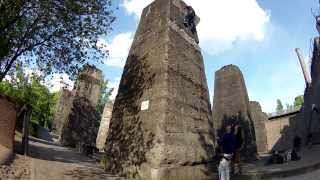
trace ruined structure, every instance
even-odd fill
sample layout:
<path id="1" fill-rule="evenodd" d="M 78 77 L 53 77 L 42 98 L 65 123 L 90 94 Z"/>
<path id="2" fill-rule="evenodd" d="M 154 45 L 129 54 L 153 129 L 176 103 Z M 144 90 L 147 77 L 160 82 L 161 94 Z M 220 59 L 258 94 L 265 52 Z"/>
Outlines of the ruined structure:
<path id="1" fill-rule="evenodd" d="M 311 65 L 311 71 L 309 76 L 308 71 L 304 64 L 303 59 L 299 50 L 296 50 L 299 56 L 299 60 L 301 64 L 304 77 L 306 82 L 306 86 L 304 94 L 304 105 L 300 108 L 294 110 L 294 111 L 279 115 L 270 117 L 268 123 L 266 123 L 267 130 L 268 144 L 268 149 L 284 150 L 292 147 L 294 137 L 297 136 L 302 139 L 302 145 L 306 144 L 308 135 L 312 133 L 312 139 L 313 143 L 320 143 L 320 101 L 320 41 L 319 37 L 314 39 L 313 53 Z M 311 84 L 310 81 L 310 76 L 311 74 Z"/>
<path id="2" fill-rule="evenodd" d="M 156 0 L 144 9 L 141 18 L 122 76 L 117 97 L 115 101 L 106 144 L 108 171 L 137 179 L 156 180 L 179 179 L 205 179 L 214 172 L 208 165 L 214 154 L 212 130 L 212 118 L 203 60 L 199 46 L 196 42 L 197 34 L 193 34 L 183 25 L 184 15 L 184 2 L 177 0 Z"/>
<path id="3" fill-rule="evenodd" d="M 268 151 L 267 146 L 267 136 L 265 123 L 268 121 L 268 117 L 266 113 L 263 112 L 259 103 L 254 101 L 250 101 L 250 116 L 253 122 L 254 127 L 255 131 L 255 137 L 257 148 L 257 152 L 260 153 L 265 153 Z"/>
<path id="4" fill-rule="evenodd" d="M 95 142 L 97 135 L 99 124 L 100 115 L 94 106 L 93 107 L 90 101 L 84 97 L 80 97 L 76 96 L 73 102 L 72 108 L 68 117 L 68 119 L 63 128 L 60 141 L 64 146 L 74 147 L 78 147 L 82 151 L 84 147 L 90 146 L 91 147 L 95 147 Z"/>
<path id="5" fill-rule="evenodd" d="M 295 125 L 295 130 L 298 135 L 302 137 L 305 142 L 306 138 L 309 133 L 313 133 L 313 142 L 320 142 L 320 120 L 319 122 L 320 116 L 320 74 L 320 38 L 318 37 L 314 39 L 313 56 L 312 55 L 311 71 L 311 85 L 306 87 L 304 95 L 304 104 L 297 118 L 299 119 L 292 125 Z"/>
<path id="6" fill-rule="evenodd" d="M 74 98 L 74 94 L 73 92 L 66 89 L 62 89 L 61 91 L 61 95 L 56 105 L 56 111 L 54 115 L 54 118 L 52 126 L 53 132 L 59 136 L 61 136 L 62 130 L 64 125 L 67 120 L 71 110 L 72 106 L 73 98 Z"/>
<path id="7" fill-rule="evenodd" d="M 100 115 L 96 108 L 101 91 L 102 74 L 101 70 L 98 69 L 93 66 L 89 65 L 85 65 L 82 70 L 79 74 L 76 82 L 74 90 L 71 92 L 65 89 L 62 92 L 62 94 L 58 103 L 54 117 L 53 127 L 56 134 L 60 136 L 60 140 L 63 145 L 75 147 L 75 146 L 80 145 L 95 146 L 95 142 L 99 125 L 98 123 L 100 118 Z"/>
<path id="8" fill-rule="evenodd" d="M 101 120 L 97 137 L 96 142 L 96 146 L 99 150 L 103 150 L 105 145 L 106 140 L 109 128 L 110 121 L 112 116 L 113 103 L 111 102 L 107 102 L 105 105 Z"/>
<path id="9" fill-rule="evenodd" d="M 103 77 L 102 76 L 102 71 L 93 66 L 87 64 L 87 65 L 84 66 L 82 70 L 79 74 L 77 78 L 77 80 L 75 84 L 75 96 L 81 97 L 85 97 L 86 98 L 91 102 L 92 106 L 96 107 L 101 93 L 101 85 Z"/>
<path id="10" fill-rule="evenodd" d="M 228 65 L 223 67 L 215 73 L 214 99 L 213 110 L 214 125 L 215 131 L 217 138 L 221 139 L 225 131 L 225 126 L 233 124 L 239 124 L 244 132 L 244 147 L 241 153 L 247 160 L 251 160 L 256 152 L 255 138 L 254 127 L 252 119 L 250 116 L 250 108 L 248 95 L 243 76 L 240 70 L 237 66 L 233 65 Z"/>

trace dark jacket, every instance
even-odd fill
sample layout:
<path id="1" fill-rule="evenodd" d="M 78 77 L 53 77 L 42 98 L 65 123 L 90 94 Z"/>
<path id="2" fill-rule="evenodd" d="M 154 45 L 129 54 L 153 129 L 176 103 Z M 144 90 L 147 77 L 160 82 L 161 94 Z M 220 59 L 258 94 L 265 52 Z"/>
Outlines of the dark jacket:
<path id="1" fill-rule="evenodd" d="M 233 154 L 235 150 L 236 144 L 236 138 L 234 134 L 232 133 L 227 133 L 223 136 L 222 145 L 223 153 L 228 154 Z"/>

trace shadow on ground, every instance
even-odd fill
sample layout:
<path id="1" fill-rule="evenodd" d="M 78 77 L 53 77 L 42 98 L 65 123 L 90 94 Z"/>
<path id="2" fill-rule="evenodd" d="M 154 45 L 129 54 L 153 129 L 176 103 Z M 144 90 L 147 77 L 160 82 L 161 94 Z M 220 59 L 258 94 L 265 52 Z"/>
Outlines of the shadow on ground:
<path id="1" fill-rule="evenodd" d="M 65 174 L 63 175 L 71 177 L 75 179 L 91 179 L 89 180 L 96 179 L 105 179 L 109 180 L 110 179 L 117 180 L 121 180 L 122 178 L 108 174 L 106 174 L 104 170 L 95 168 L 96 167 L 81 167 L 65 172 Z"/>
<path id="2" fill-rule="evenodd" d="M 34 138 L 30 138 L 29 145 L 29 154 L 32 158 L 46 160 L 51 161 L 55 161 L 67 163 L 76 163 L 91 162 L 95 162 L 95 160 L 89 158 L 84 156 L 79 153 L 75 152 L 71 149 L 63 147 L 53 142 L 49 142 L 42 140 Z"/>

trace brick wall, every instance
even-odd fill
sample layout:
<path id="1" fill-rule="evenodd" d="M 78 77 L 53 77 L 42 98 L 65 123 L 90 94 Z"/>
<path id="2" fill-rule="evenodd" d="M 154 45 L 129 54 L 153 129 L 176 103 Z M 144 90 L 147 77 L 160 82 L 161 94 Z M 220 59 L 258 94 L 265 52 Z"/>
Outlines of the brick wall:
<path id="1" fill-rule="evenodd" d="M 267 138 L 267 147 L 268 151 L 273 150 L 285 150 L 291 148 L 292 148 L 293 139 L 295 135 L 299 135 L 296 132 L 297 126 L 296 124 L 300 118 L 297 118 L 298 111 L 294 113 L 288 114 L 273 118 L 269 120 L 265 123 Z"/>
<path id="2" fill-rule="evenodd" d="M 14 139 L 16 120 L 16 114 L 15 103 L 8 98 L 8 97 L 1 95 L 0 96 L 0 145 L 4 146 L 12 150 L 13 150 L 14 146 Z"/>

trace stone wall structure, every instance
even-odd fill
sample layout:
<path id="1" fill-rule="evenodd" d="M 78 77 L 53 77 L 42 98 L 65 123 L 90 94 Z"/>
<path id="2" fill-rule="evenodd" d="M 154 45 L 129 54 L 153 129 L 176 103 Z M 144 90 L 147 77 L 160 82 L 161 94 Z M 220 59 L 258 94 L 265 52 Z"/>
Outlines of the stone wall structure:
<path id="1" fill-rule="evenodd" d="M 54 118 L 53 127 L 56 134 L 60 136 L 60 142 L 65 146 L 69 146 L 74 147 L 79 145 L 81 146 L 83 145 L 95 147 L 95 143 L 99 126 L 98 119 L 100 119 L 100 115 L 96 108 L 101 92 L 102 72 L 95 67 L 87 64 L 83 68 L 80 72 L 77 78 L 75 85 L 74 90 L 71 92 L 65 89 L 63 91 L 57 106 L 57 109 Z"/>
<path id="2" fill-rule="evenodd" d="M 66 89 L 62 89 L 61 91 L 61 95 L 57 103 L 56 107 L 56 111 L 54 114 L 54 118 L 52 126 L 53 132 L 55 132 L 56 135 L 61 136 L 62 130 L 64 125 L 67 120 L 71 110 L 73 103 L 74 94 L 73 92 Z"/>
<path id="3" fill-rule="evenodd" d="M 259 103 L 255 101 L 250 101 L 250 109 L 251 119 L 252 119 L 255 131 L 255 136 L 257 148 L 258 153 L 266 153 L 268 149 L 267 148 L 267 136 L 265 123 L 268 121 L 268 117 L 266 113 L 263 112 Z"/>
<path id="4" fill-rule="evenodd" d="M 306 131 L 301 131 L 302 136 L 305 137 L 308 133 L 312 133 L 313 135 L 313 139 L 316 143 L 320 143 L 320 120 L 319 122 L 320 116 L 320 63 L 320 37 L 316 37 L 314 40 L 313 54 L 312 58 L 311 69 L 311 73 L 312 81 L 311 86 L 307 87 L 305 91 L 304 98 L 304 105 L 301 111 L 301 115 L 302 113 L 305 120 L 303 121 L 308 123 L 306 125 L 305 123 Z M 299 125 L 303 123 L 301 121 L 301 123 Z"/>
<path id="5" fill-rule="evenodd" d="M 89 147 L 95 147 L 96 138 L 99 126 L 98 119 L 100 118 L 100 114 L 94 106 L 92 106 L 91 101 L 84 97 L 80 97 L 76 96 L 73 101 L 73 105 L 67 120 L 62 130 L 60 141 L 62 145 L 72 147 L 76 147 L 81 150 L 79 151 L 86 150 L 82 148 Z"/>
<path id="6" fill-rule="evenodd" d="M 103 150 L 104 149 L 106 140 L 108 133 L 110 121 L 112 116 L 113 104 L 112 102 L 107 102 L 105 105 L 101 120 L 97 137 L 96 142 L 96 146 L 99 150 Z"/>
<path id="7" fill-rule="evenodd" d="M 75 88 L 76 96 L 80 97 L 84 97 L 88 99 L 94 107 L 97 106 L 98 100 L 101 93 L 101 85 L 103 77 L 102 76 L 102 71 L 93 66 L 87 64 L 87 65 L 84 66 L 82 70 L 79 74 L 77 80 L 75 84 Z"/>
<path id="8" fill-rule="evenodd" d="M 186 5 L 181 0 L 156 0 L 143 10 L 138 28 L 125 65 L 120 84 L 118 94 L 115 101 L 106 146 L 108 167 L 109 171 L 131 178 L 151 180 L 187 179 L 205 179 L 212 175 L 213 171 L 208 168 L 214 154 L 212 130 L 212 117 L 203 60 L 199 46 L 196 42 L 197 34 L 193 34 L 183 25 L 184 15 L 183 7 Z"/>
<path id="9" fill-rule="evenodd" d="M 243 76 L 240 70 L 237 66 L 233 65 L 228 65 L 223 67 L 215 73 L 214 95 L 213 112 L 214 125 L 215 131 L 217 138 L 221 139 L 225 131 L 225 126 L 233 124 L 239 124 L 242 128 L 244 132 L 244 147 L 242 153 L 241 151 L 243 157 L 248 160 L 251 160 L 253 156 L 251 155 L 256 153 L 255 137 L 254 128 L 253 122 L 250 116 L 250 108 L 248 95 Z"/>

